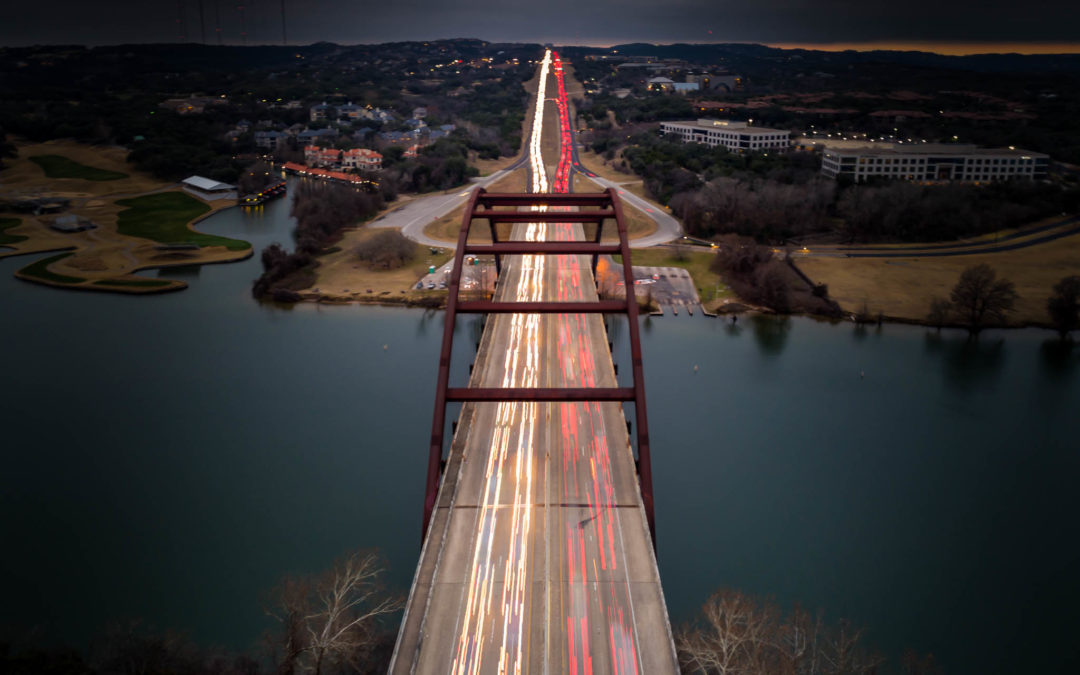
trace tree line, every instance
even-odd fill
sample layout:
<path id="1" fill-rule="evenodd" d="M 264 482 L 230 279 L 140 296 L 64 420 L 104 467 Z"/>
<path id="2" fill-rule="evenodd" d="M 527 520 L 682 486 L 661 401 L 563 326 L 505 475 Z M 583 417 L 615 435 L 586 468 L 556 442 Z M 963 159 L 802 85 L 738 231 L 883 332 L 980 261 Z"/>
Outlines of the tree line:
<path id="1" fill-rule="evenodd" d="M 360 549 L 342 557 L 322 573 L 284 577 L 264 600 L 264 610 L 276 623 L 263 637 L 261 650 L 249 654 L 203 649 L 177 631 L 159 631 L 135 621 L 111 626 L 84 651 L 62 645 L 46 644 L 30 639 L 0 639 L 0 672 L 21 674 L 56 673 L 79 675 L 304 675 L 372 674 L 385 672 L 391 659 L 397 625 L 394 619 L 404 606 L 402 598 L 384 587 L 385 563 L 375 552 Z"/>
<path id="2" fill-rule="evenodd" d="M 316 255 L 339 238 L 342 230 L 372 217 L 386 205 L 379 190 L 357 189 L 353 187 L 318 181 L 298 181 L 294 186 L 295 195 L 290 213 L 297 221 L 294 237 L 296 243 L 295 250 L 290 254 L 280 243 L 274 243 L 262 251 L 261 260 L 264 270 L 253 286 L 253 294 L 258 298 L 269 297 L 284 301 L 298 300 L 295 290 L 287 281 L 298 272 L 310 268 Z M 301 289 L 308 286 L 310 279 L 299 279 Z"/>
<path id="3" fill-rule="evenodd" d="M 999 277 L 994 269 L 985 263 L 964 269 L 947 299 L 938 297 L 931 300 L 927 321 L 939 329 L 948 324 L 956 324 L 965 327 L 972 337 L 976 337 L 987 326 L 1004 324 L 1019 297 L 1012 281 Z M 1080 274 L 1063 277 L 1053 288 L 1053 292 L 1047 302 L 1047 310 L 1053 326 L 1063 341 L 1069 339 L 1071 332 L 1080 328 Z"/>
<path id="4" fill-rule="evenodd" d="M 1055 215 L 1080 211 L 1080 184 L 1023 180 L 998 181 L 983 185 L 956 183 L 924 185 L 900 181 L 882 181 L 849 186 L 820 176 L 819 159 L 812 153 L 733 153 L 723 148 L 669 140 L 652 133 L 634 135 L 622 153 L 624 166 L 643 178 L 645 189 L 661 204 L 669 205 L 691 234 L 707 238 L 730 232 L 753 237 L 766 243 L 817 232 L 837 231 L 849 242 L 907 241 L 943 241 L 1015 227 Z"/>

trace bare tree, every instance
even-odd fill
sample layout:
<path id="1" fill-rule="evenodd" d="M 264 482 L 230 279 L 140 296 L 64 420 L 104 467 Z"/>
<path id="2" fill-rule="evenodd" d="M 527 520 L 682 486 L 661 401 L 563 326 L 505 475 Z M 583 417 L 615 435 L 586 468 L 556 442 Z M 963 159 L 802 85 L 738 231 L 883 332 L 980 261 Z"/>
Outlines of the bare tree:
<path id="1" fill-rule="evenodd" d="M 703 624 L 696 628 L 684 631 L 678 636 L 678 645 L 683 666 L 690 671 L 722 674 L 766 672 L 769 645 L 775 630 L 776 615 L 770 606 L 761 606 L 749 596 L 734 590 L 721 590 L 711 595 L 702 608 Z"/>
<path id="2" fill-rule="evenodd" d="M 273 607 L 267 612 L 281 623 L 281 632 L 275 640 L 275 656 L 282 674 L 307 673 L 318 675 L 347 668 L 360 670 L 378 642 L 379 618 L 400 611 L 403 606 L 402 600 L 387 593 L 380 582 L 384 571 L 382 560 L 373 552 L 361 550 L 341 558 L 329 571 L 312 578 L 286 578 L 275 590 Z"/>
<path id="3" fill-rule="evenodd" d="M 772 600 L 763 601 L 735 590 L 722 590 L 713 594 L 705 603 L 698 623 L 679 630 L 676 639 L 683 671 L 728 675 L 873 675 L 884 662 L 882 658 L 866 649 L 861 642 L 862 632 L 845 620 L 828 627 L 821 612 L 814 615 L 797 606 L 785 616 Z"/>
<path id="4" fill-rule="evenodd" d="M 1061 279 L 1054 287 L 1054 294 L 1048 299 L 1047 308 L 1053 322 L 1063 341 L 1070 332 L 1080 327 L 1080 276 L 1073 275 Z"/>
<path id="5" fill-rule="evenodd" d="M 995 272 L 989 265 L 981 264 L 964 269 L 959 280 L 952 290 L 950 297 L 961 320 L 966 324 L 971 335 L 976 336 L 988 321 L 1003 322 L 1018 298 L 1014 285 L 1011 281 L 997 278 Z"/>
<path id="6" fill-rule="evenodd" d="M 935 297 L 931 299 L 930 308 L 927 319 L 930 324 L 936 327 L 939 331 L 948 320 L 952 310 L 952 306 L 950 302 L 942 298 Z"/>

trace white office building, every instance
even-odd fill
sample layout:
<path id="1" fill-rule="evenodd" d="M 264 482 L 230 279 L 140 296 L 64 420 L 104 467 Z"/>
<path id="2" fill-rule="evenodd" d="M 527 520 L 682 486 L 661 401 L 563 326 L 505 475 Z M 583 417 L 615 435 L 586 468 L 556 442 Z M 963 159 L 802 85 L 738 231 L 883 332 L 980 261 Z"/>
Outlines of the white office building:
<path id="1" fill-rule="evenodd" d="M 1044 179 L 1047 174 L 1049 159 L 1047 155 L 1014 148 L 989 149 L 959 144 L 923 144 L 919 145 L 894 145 L 890 147 L 828 148 L 823 152 L 822 173 L 831 178 L 846 177 L 856 182 L 863 182 L 874 176 L 915 181 L 942 181 L 949 180 L 981 183 L 1015 178 Z"/>
<path id="2" fill-rule="evenodd" d="M 722 146 L 734 152 L 756 152 L 787 149 L 790 145 L 790 131 L 751 126 L 746 122 L 726 120 L 700 119 L 695 121 L 679 122 L 661 122 L 661 134 L 678 136 L 683 142 L 703 143 L 711 147 Z"/>

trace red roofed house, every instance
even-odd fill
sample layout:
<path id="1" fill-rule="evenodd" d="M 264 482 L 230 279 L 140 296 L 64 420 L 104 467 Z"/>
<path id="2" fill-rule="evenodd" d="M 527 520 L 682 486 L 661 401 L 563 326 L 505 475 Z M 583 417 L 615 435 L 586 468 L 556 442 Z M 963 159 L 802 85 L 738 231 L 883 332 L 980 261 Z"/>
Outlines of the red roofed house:
<path id="1" fill-rule="evenodd" d="M 341 166 L 341 151 L 333 148 L 322 148 L 313 145 L 304 147 L 305 162 L 308 166 L 315 167 L 337 168 Z"/>
<path id="2" fill-rule="evenodd" d="M 346 169 L 354 169 L 362 171 L 380 171 L 383 158 L 381 154 L 373 150 L 364 148 L 357 148 L 344 151 L 342 158 L 342 166 Z"/>
<path id="3" fill-rule="evenodd" d="M 418 145 L 413 144 L 403 154 L 403 158 L 416 158 L 418 155 Z"/>

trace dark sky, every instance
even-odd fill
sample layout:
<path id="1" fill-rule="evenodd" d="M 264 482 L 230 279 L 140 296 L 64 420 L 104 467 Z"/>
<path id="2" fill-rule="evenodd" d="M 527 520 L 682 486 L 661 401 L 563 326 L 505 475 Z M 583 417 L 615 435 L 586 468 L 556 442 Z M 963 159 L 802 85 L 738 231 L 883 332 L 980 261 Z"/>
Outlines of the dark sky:
<path id="1" fill-rule="evenodd" d="M 980 0 L 738 0 L 551 0 L 547 2 L 520 0 L 286 0 L 288 40 L 293 43 L 315 42 L 362 43 L 454 37 L 475 37 L 493 41 L 531 41 L 570 44 L 606 44 L 631 41 L 744 42 L 789 43 L 908 41 L 989 42 L 1075 42 L 1080 40 L 1080 0 Z M 4 0 L 0 5 L 0 45 L 62 43 L 103 44 L 200 40 L 200 0 Z M 248 43 L 282 43 L 280 0 L 247 0 L 243 13 Z M 225 43 L 241 43 L 241 0 L 201 0 L 207 42 L 215 42 L 218 15 Z"/>

